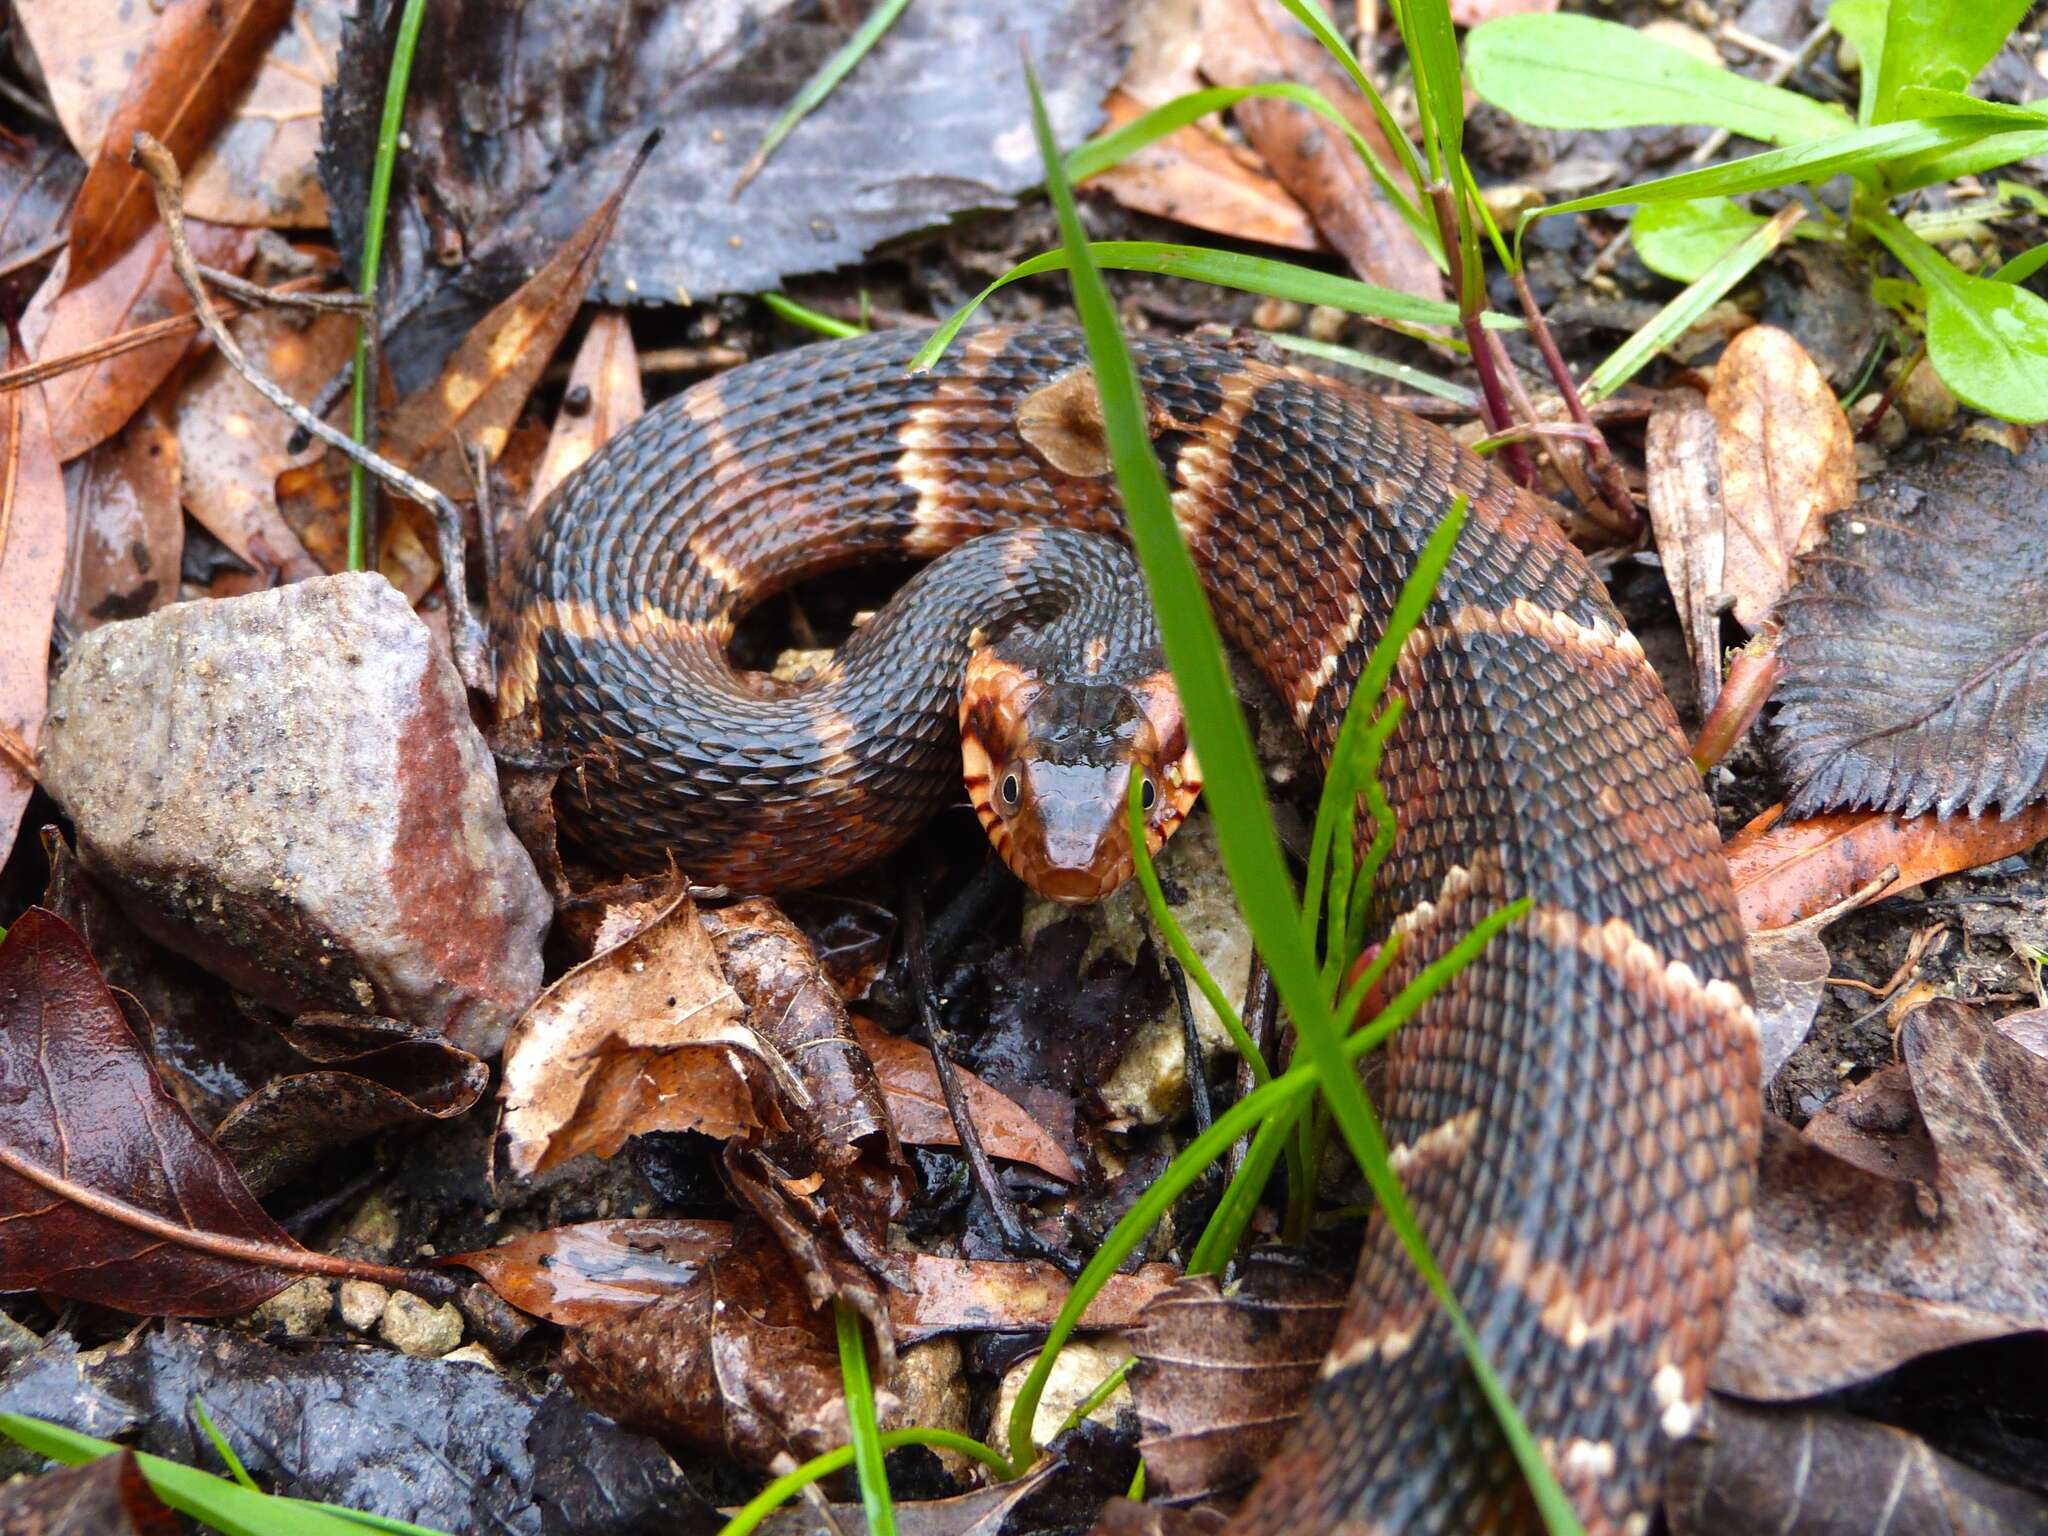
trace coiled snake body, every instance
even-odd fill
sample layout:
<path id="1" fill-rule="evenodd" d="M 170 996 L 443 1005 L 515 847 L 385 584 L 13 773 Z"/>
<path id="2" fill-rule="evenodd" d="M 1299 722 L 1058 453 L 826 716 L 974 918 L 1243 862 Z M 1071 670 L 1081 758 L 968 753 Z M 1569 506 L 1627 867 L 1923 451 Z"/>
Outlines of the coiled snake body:
<path id="1" fill-rule="evenodd" d="M 1430 426 L 1337 382 L 1200 345 L 1138 338 L 1132 346 L 1177 515 L 1226 634 L 1249 655 L 1324 757 L 1401 580 L 1455 491 L 1470 495 L 1470 523 L 1394 678 L 1408 710 L 1384 763 L 1400 836 L 1377 886 L 1378 925 L 1404 934 L 1389 986 L 1400 987 L 1503 902 L 1526 894 L 1535 906 L 1392 1039 L 1382 1102 L 1400 1173 L 1434 1251 L 1555 1473 L 1594 1535 L 1647 1530 L 1665 1446 L 1695 1423 L 1746 1227 L 1759 1111 L 1744 945 L 1709 808 L 1657 680 L 1594 577 L 1538 502 Z M 959 788 L 958 679 L 998 599 L 1078 644 L 1077 597 L 1117 585 L 1057 529 L 1120 533 L 1114 478 L 1074 404 L 1088 359 L 1077 331 L 1037 327 L 970 334 L 928 375 L 904 372 L 920 337 L 889 334 L 800 349 L 738 369 L 657 407 L 557 493 L 518 568 L 501 651 L 501 710 L 536 709 L 544 735 L 577 750 L 560 806 L 583 839 L 629 864 L 674 853 L 693 877 L 764 889 L 822 881 L 888 851 Z M 1373 1224 L 1339 1336 L 1309 1408 L 1237 1517 L 1243 1531 L 1443 1533 L 1538 1529 L 1525 1489 L 1440 1313 L 1383 1224 Z M 865 628 L 812 688 L 770 688 L 733 671 L 723 654 L 739 613 L 768 593 L 833 565 L 960 551 L 926 570 L 912 605 Z M 1171 765 L 1175 719 L 1143 708 L 1143 664 L 1128 663 L 1141 703 L 1106 723 Z M 1146 626 L 1101 652 L 1149 655 Z M 1178 817 L 1182 785 L 1162 783 L 1158 818 Z"/>

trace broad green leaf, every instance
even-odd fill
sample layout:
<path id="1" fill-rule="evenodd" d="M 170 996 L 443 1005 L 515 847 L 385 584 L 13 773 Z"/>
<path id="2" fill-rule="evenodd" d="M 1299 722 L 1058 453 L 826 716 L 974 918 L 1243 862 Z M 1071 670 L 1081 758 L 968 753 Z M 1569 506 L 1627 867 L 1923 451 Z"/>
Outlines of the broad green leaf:
<path id="1" fill-rule="evenodd" d="M 1998 132 L 1999 120 L 1977 116 L 1888 124 L 1850 131 L 1825 140 L 1765 152 L 1730 162 L 1576 199 L 1523 214 L 1523 225 L 1537 218 L 1629 204 L 1690 200 L 1715 195 L 1728 196 L 1789 185 L 1824 181 L 1837 174 L 1864 170 L 1901 157 L 1965 146 Z"/>
<path id="2" fill-rule="evenodd" d="M 1879 214 L 1864 223 L 1927 291 L 1927 354 L 1943 381 L 1966 405 L 2016 422 L 2033 423 L 2048 420 L 2048 301 L 2011 283 L 1961 272 L 1893 215 Z"/>
<path id="3" fill-rule="evenodd" d="M 1794 144 L 1839 134 L 1852 126 L 1844 112 L 1788 90 L 1750 80 L 1623 25 L 1591 17 L 1560 14 L 1526 14 L 1495 19 L 1472 30 L 1466 43 L 1466 64 L 1471 87 L 1485 100 L 1537 126 L 1564 129 L 1602 129 L 1678 124 L 1718 127 L 1771 144 Z"/>
<path id="4" fill-rule="evenodd" d="M 1638 209 L 1630 224 L 1631 241 L 1645 266 L 1680 283 L 1694 282 L 1736 243 L 1762 227 L 1766 218 L 1746 211 L 1724 196 L 1687 202 L 1647 204 Z"/>
<path id="5" fill-rule="evenodd" d="M 1586 379 L 1582 392 L 1588 401 L 1603 398 L 1616 390 L 1689 327 L 1768 255 L 1805 213 L 1797 203 L 1779 213 L 1725 254 L 1610 356 Z"/>
<path id="6" fill-rule="evenodd" d="M 1909 87 L 1924 86 L 1961 93 L 1991 59 L 2029 9 L 2030 0 L 1889 0 L 1871 121 L 1883 124 L 1906 112 L 1901 96 Z M 1866 55 L 1862 66 L 1868 72 L 1875 62 Z"/>
<path id="7" fill-rule="evenodd" d="M 1860 86 L 1858 123 L 1866 127 L 1872 122 L 1881 60 L 1883 52 L 1886 21 L 1890 0 L 1836 0 L 1826 14 L 1831 27 L 1855 46 L 1859 59 L 1859 78 Z"/>
<path id="8" fill-rule="evenodd" d="M 1188 246 L 1139 241 L 1094 242 L 1088 249 L 1098 267 L 1178 276 L 1313 305 L 1328 305 L 1355 313 L 1423 325 L 1457 325 L 1457 307 L 1445 301 L 1427 300 L 1278 260 Z M 1070 268 L 1066 251 L 1055 250 L 1027 259 L 996 280 L 943 323 L 910 364 L 913 372 L 927 369 L 942 354 L 966 320 L 991 293 L 1017 279 Z M 1481 318 L 1489 329 L 1517 329 L 1521 322 L 1490 311 Z"/>
<path id="9" fill-rule="evenodd" d="M 1992 275 L 1992 280 L 2020 285 L 2048 264 L 2048 241 L 2033 247 L 2003 264 Z"/>

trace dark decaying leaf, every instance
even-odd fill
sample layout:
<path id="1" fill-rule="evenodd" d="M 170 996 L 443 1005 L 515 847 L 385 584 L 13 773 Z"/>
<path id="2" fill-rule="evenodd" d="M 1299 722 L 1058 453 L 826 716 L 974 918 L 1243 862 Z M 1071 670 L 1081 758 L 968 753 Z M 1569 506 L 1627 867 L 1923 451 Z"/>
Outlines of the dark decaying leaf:
<path id="1" fill-rule="evenodd" d="M 1759 1031 L 1760 1085 L 1768 1085 L 1808 1035 L 1823 996 L 1831 961 L 1818 933 L 1835 914 L 1831 911 L 1783 928 L 1749 933 L 1747 943 L 1752 975 L 1752 1000 Z"/>
<path id="2" fill-rule="evenodd" d="M 179 441 L 175 433 L 152 405 L 146 406 L 120 431 L 66 469 L 71 513 L 59 610 L 74 635 L 114 620 L 137 617 L 178 599 L 183 545 Z"/>
<path id="3" fill-rule="evenodd" d="M 948 1498 L 929 1500 L 897 1499 L 894 1509 L 896 1529 L 900 1536 L 1002 1536 L 1009 1531 L 1041 1528 L 1037 1523 L 1020 1518 L 1019 1506 L 1037 1497 L 1049 1482 L 1067 1472 L 1057 1461 L 1048 1458 L 1034 1466 L 1024 1477 Z M 763 1536 L 816 1536 L 833 1528 L 822 1523 L 817 1511 L 801 1500 L 792 1500 L 757 1527 Z M 832 1522 L 844 1536 L 863 1536 L 869 1529 L 863 1504 L 855 1502 L 829 1504 Z"/>
<path id="4" fill-rule="evenodd" d="M 798 0 L 720 0 L 683 7 L 647 0 L 611 8 L 599 27 L 571 0 L 486 5 L 438 0 L 428 6 L 408 101 L 409 155 L 402 156 L 385 249 L 392 366 L 404 391 L 426 383 L 461 333 L 545 260 L 613 187 L 649 129 L 672 128 L 626 206 L 592 295 L 605 304 L 666 301 L 776 288 L 784 275 L 843 266 L 890 237 L 942 225 L 961 211 L 1004 206 L 1042 176 L 1031 138 L 1020 53 L 1055 61 L 1047 104 L 1061 144 L 1076 144 L 1101 120 L 1100 101 L 1119 69 L 1120 0 L 935 0 L 910 6 L 873 50 L 795 130 L 736 201 L 729 192 L 742 165 L 799 86 L 845 41 L 851 21 Z M 398 9 L 384 6 L 349 28 L 326 104 L 321 165 L 338 239 L 353 271 L 361 243 L 364 199 Z"/>
<path id="5" fill-rule="evenodd" d="M 616 1219 L 545 1229 L 484 1250 L 450 1256 L 442 1262 L 478 1272 L 501 1298 L 523 1310 L 569 1328 L 608 1323 L 697 1285 L 703 1268 L 731 1249 L 734 1229 L 730 1222 L 676 1219 Z M 1068 1283 L 1055 1267 L 1041 1262 L 978 1261 L 915 1253 L 908 1256 L 903 1283 L 887 1293 L 894 1331 L 900 1343 L 969 1331 L 1022 1331 L 1048 1328 L 1068 1295 Z M 1133 1274 L 1112 1276 L 1091 1303 L 1080 1326 L 1094 1330 L 1134 1327 L 1142 1310 L 1178 1277 L 1172 1266 L 1153 1263 Z"/>
<path id="6" fill-rule="evenodd" d="M 82 287 L 108 268 L 157 218 L 150 182 L 128 157 L 137 132 L 148 132 L 165 144 L 179 164 L 189 164 L 228 118 L 292 10 L 291 0 L 172 0 L 163 9 L 128 79 L 74 208 L 68 286 Z"/>
<path id="7" fill-rule="evenodd" d="M 821 968 L 842 997 L 850 1003 L 864 997 L 883 966 L 888 962 L 896 929 L 895 915 L 884 906 L 833 893 L 795 893 L 780 900 L 786 915 L 804 935 Z"/>
<path id="8" fill-rule="evenodd" d="M 0 268 L 29 251 L 43 246 L 60 231 L 84 175 L 85 166 L 60 133 L 31 126 L 24 132 L 18 122 L 14 131 L 0 140 Z"/>
<path id="9" fill-rule="evenodd" d="M 1899 1044 L 1935 1162 L 1932 1180 L 1888 1177 L 1846 1160 L 1778 1121 L 1767 1121 L 1754 1222 L 1712 1380 L 1718 1389 L 1761 1400 L 1801 1398 L 1868 1379 L 1913 1357 L 1948 1345 L 2048 1327 L 2048 1270 L 2013 1257 L 2048 1252 L 2048 1064 L 1959 1004 L 1941 999 L 1908 1016 Z"/>
<path id="10" fill-rule="evenodd" d="M 65 488 L 52 440 L 44 393 L 38 385 L 0 395 L 0 610 L 6 617 L 0 624 L 0 861 L 10 850 L 36 780 L 36 752 L 46 715 L 50 642 L 63 574 L 66 515 Z M 20 343 L 11 341 L 6 353 L 13 363 L 24 361 Z"/>
<path id="11" fill-rule="evenodd" d="M 270 1082 L 239 1104 L 215 1127 L 214 1137 L 253 1191 L 265 1195 L 306 1171 L 325 1150 L 389 1129 L 454 1118 L 474 1107 L 489 1083 L 489 1068 L 480 1058 L 453 1045 L 440 1033 L 384 1018 L 304 1014 L 280 1032 L 287 1045 L 324 1070 L 289 1073 Z"/>
<path id="12" fill-rule="evenodd" d="M 1210 1276 L 1189 1277 L 1150 1305 L 1133 1343 L 1140 1362 L 1132 1383 L 1144 1429 L 1141 1448 L 1152 1485 L 1181 1501 L 1248 1485 L 1262 1471 L 1303 1407 L 1335 1332 L 1348 1287 L 1342 1275 L 1277 1252 L 1252 1254 L 1228 1293 Z"/>
<path id="13" fill-rule="evenodd" d="M 1940 1453 L 1909 1432 L 1826 1408 L 1771 1408 L 1716 1396 L 1703 1428 L 1676 1448 L 1667 1474 L 1665 1504 L 1673 1536 L 1751 1536 L 1760 1532 L 1797 1532 L 1801 1536 L 1905 1536 L 1905 1532 L 1955 1536 L 2036 1536 L 2048 1529 L 2048 1498 L 2033 1490 L 2000 1482 Z"/>
<path id="14" fill-rule="evenodd" d="M 1855 507 L 1829 519 L 1826 543 L 1805 561 L 1782 608 L 1785 623 L 1777 732 L 1778 751 L 1793 785 L 1791 815 L 1862 805 L 1903 812 L 2001 809 L 2008 815 L 2048 792 L 2048 471 L 1983 443 L 1940 444 L 1919 462 L 1878 478 Z"/>
<path id="15" fill-rule="evenodd" d="M 259 1206 L 224 1155 L 164 1090 L 84 944 L 68 924 L 34 907 L 15 922 L 0 946 L 0 1271 L 0 1291 L 39 1290 L 132 1311 L 205 1316 L 245 1311 L 289 1284 L 293 1257 L 306 1254 Z"/>
<path id="16" fill-rule="evenodd" d="M 189 1411 L 197 1397 L 263 1486 L 285 1495 L 334 1502 L 373 1516 L 416 1522 L 447 1532 L 517 1532 L 543 1536 L 712 1536 L 721 1520 L 664 1449 L 601 1418 L 559 1387 L 537 1396 L 510 1374 L 477 1365 L 346 1346 L 278 1349 L 240 1333 L 172 1322 L 86 1354 L 61 1336 L 0 1383 L 0 1410 L 42 1417 L 189 1465 L 217 1468 L 219 1459 Z"/>
<path id="17" fill-rule="evenodd" d="M 1719 599 L 1726 589 L 1727 519 L 1721 493 L 1721 469 L 1716 419 L 1690 392 L 1672 391 L 1649 418 L 1645 441 L 1646 504 L 1657 549 L 1692 663 L 1695 688 L 1702 711 L 1709 709 L 1718 693 L 1721 673 Z"/>
<path id="18" fill-rule="evenodd" d="M 132 1452 L 122 1452 L 76 1467 L 59 1468 L 0 1486 L 0 1536 L 177 1536 L 182 1527 L 175 1514 L 152 1492 Z"/>

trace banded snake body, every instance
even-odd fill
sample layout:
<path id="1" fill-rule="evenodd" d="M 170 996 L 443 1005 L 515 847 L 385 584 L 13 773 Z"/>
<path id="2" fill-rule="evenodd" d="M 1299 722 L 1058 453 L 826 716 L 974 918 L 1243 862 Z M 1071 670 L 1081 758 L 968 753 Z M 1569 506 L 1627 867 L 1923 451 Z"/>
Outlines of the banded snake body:
<path id="1" fill-rule="evenodd" d="M 1469 524 L 1393 679 L 1408 708 L 1383 765 L 1400 835 L 1377 883 L 1375 928 L 1403 935 L 1387 986 L 1398 989 L 1502 903 L 1526 894 L 1535 905 L 1392 1038 L 1381 1104 L 1405 1191 L 1490 1358 L 1591 1536 L 1648 1530 L 1665 1447 L 1695 1425 L 1747 1223 L 1760 1112 L 1744 943 L 1710 809 L 1658 681 L 1600 585 L 1542 505 L 1437 429 L 1337 381 L 1185 341 L 1135 338 L 1131 345 L 1177 516 L 1226 636 L 1251 658 L 1325 762 L 1357 677 L 1417 552 L 1457 490 L 1470 496 Z M 1120 825 L 1126 774 L 1144 772 L 1155 837 L 1184 815 L 1198 779 L 1147 618 L 1116 618 L 1135 569 L 1068 531 L 1120 537 L 1123 517 L 1106 457 L 1065 428 L 1090 374 L 1077 330 L 1034 326 L 970 333 L 928 374 L 905 371 L 922 338 L 895 332 L 802 348 L 735 369 L 656 407 L 555 494 L 518 565 L 500 641 L 500 713 L 526 709 L 579 760 L 558 801 L 579 838 L 627 866 L 673 854 L 692 878 L 758 891 L 823 882 L 889 852 L 961 790 L 963 715 L 969 789 L 1012 865 L 1128 872 Z M 1334 1349 L 1303 1418 L 1235 1517 L 1236 1532 L 1439 1533 L 1541 1529 L 1528 1493 L 1443 1316 L 1383 1222 L 1373 1222 Z M 726 653 L 738 617 L 769 594 L 836 566 L 904 556 L 933 563 L 807 687 L 777 687 L 735 670 Z M 1079 689 L 1051 702 L 1032 691 L 1033 656 L 1096 646 Z M 1109 823 L 1053 805 L 1092 774 L 1113 803 Z"/>

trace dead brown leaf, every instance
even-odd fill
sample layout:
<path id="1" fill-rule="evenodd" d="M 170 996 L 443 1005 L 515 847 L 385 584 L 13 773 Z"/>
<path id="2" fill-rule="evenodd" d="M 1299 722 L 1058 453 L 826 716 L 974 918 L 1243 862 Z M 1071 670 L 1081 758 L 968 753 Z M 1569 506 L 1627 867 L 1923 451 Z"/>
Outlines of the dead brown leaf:
<path id="1" fill-rule="evenodd" d="M 1767 1402 L 1806 1397 L 1866 1380 L 1914 1356 L 1958 1343 L 2048 1327 L 2048 1271 L 2014 1257 L 2048 1252 L 2048 1064 L 1958 1003 L 1941 999 L 1908 1017 L 1899 1046 L 1935 1161 L 1931 1181 L 1888 1177 L 1844 1160 L 1781 1122 L 1767 1122 L 1754 1221 L 1713 1374 L 1715 1388 Z"/>
<path id="2" fill-rule="evenodd" d="M 1323 249 L 1323 241 L 1302 205 L 1267 170 L 1199 124 L 1189 124 L 1151 143 L 1084 184 L 1107 194 L 1127 208 L 1228 236 L 1306 251 Z M 1106 132 L 1129 124 L 1154 106 L 1117 89 L 1105 100 Z"/>
<path id="3" fill-rule="evenodd" d="M 890 1307 L 899 1342 L 908 1343 L 952 1332 L 1041 1330 L 1050 1327 L 1068 1298 L 1069 1283 L 1056 1267 L 1039 1261 L 974 1261 L 918 1253 L 911 1260 L 911 1286 L 890 1296 Z M 1131 1273 L 1111 1276 L 1090 1303 L 1077 1326 L 1085 1330 L 1125 1330 L 1139 1325 L 1148 1307 L 1178 1282 L 1179 1272 L 1170 1265 L 1154 1263 Z"/>
<path id="4" fill-rule="evenodd" d="M 185 1527 L 175 1514 L 154 1494 L 132 1451 L 124 1450 L 86 1463 L 17 1478 L 0 1487 L 0 1536 L 178 1536 Z"/>
<path id="5" fill-rule="evenodd" d="M 1752 931 L 1781 927 L 1833 905 L 1896 865 L 1899 877 L 1883 894 L 1899 895 L 1925 882 L 2027 850 L 2048 835 L 2048 804 L 2037 804 L 2007 819 L 1992 815 L 1939 817 L 1931 813 L 1908 818 L 1877 811 L 1831 813 L 1798 821 L 1782 822 L 1782 805 L 1763 812 L 1729 839 L 1725 848 L 1745 926 Z"/>
<path id="6" fill-rule="evenodd" d="M 1679 614 L 1702 713 L 1711 707 L 1720 682 L 1720 627 L 1718 600 L 1725 588 L 1726 533 L 1715 417 L 1700 404 L 1661 404 L 1648 419 L 1645 449 L 1648 513 L 1665 577 Z M 1688 394 L 1679 398 L 1691 403 L 1699 398 Z"/>
<path id="7" fill-rule="evenodd" d="M 624 312 L 607 308 L 594 314 L 571 371 L 562 406 L 530 490 L 526 507 L 535 512 L 563 480 L 645 411 L 645 401 L 633 337 Z"/>
<path id="8" fill-rule="evenodd" d="M 317 228 L 327 223 L 327 204 L 313 165 L 320 144 L 321 92 L 332 81 L 344 10 L 343 0 L 294 0 L 290 25 L 273 40 L 252 84 L 231 103 L 231 117 L 194 156 L 185 156 L 185 205 L 191 217 L 225 224 Z M 126 0 L 20 0 L 13 9 L 41 66 L 56 113 L 70 141 L 89 162 L 97 156 L 136 59 L 150 44 L 163 7 Z"/>
<path id="9" fill-rule="evenodd" d="M 1275 1252 L 1255 1252 L 1243 1266 L 1241 1279 L 1225 1292 L 1213 1276 L 1190 1276 L 1151 1304 L 1133 1344 L 1141 1364 L 1132 1381 L 1144 1430 L 1141 1448 L 1149 1477 L 1176 1500 L 1188 1500 L 1248 1485 L 1265 1468 L 1302 1408 L 1334 1336 L 1348 1286 L 1343 1277 Z"/>
<path id="10" fill-rule="evenodd" d="M 1797 1532 L 1801 1536 L 1882 1536 L 1924 1532 L 1963 1536 L 2016 1536 L 2048 1529 L 2048 1501 L 2032 1490 L 2000 1482 L 1931 1448 L 1916 1435 L 1828 1408 L 1771 1408 L 1715 1396 L 1704 1428 L 1674 1449 L 1664 1502 L 1673 1536 L 1749 1536 L 1761 1532 Z"/>
<path id="11" fill-rule="evenodd" d="M 73 633 L 81 633 L 108 621 L 137 617 L 178 599 L 184 527 L 180 501 L 180 458 L 178 438 L 153 405 L 138 413 L 122 430 L 75 462 L 68 477 L 73 503 L 59 610 Z"/>
<path id="12" fill-rule="evenodd" d="M 0 625 L 0 862 L 10 850 L 35 781 L 37 748 L 47 707 L 49 651 L 55 611 L 65 570 L 66 491 L 50 435 L 44 390 L 32 385 L 0 395 L 0 609 L 7 617 Z M 18 340 L 10 348 L 10 360 L 18 364 L 24 358 Z"/>
<path id="13" fill-rule="evenodd" d="M 57 358 L 92 347 L 134 327 L 191 312 L 190 298 L 171 266 L 161 228 L 153 226 L 91 282 L 79 287 L 65 286 L 65 264 L 59 262 L 21 319 L 23 338 L 37 360 Z M 74 459 L 117 432 L 169 376 L 190 345 L 191 335 L 181 329 L 151 343 L 65 373 L 45 384 L 53 437 L 60 462 Z M 254 241 L 249 232 L 187 220 L 186 228 L 196 260 L 236 272 L 246 265 Z"/>
<path id="14" fill-rule="evenodd" d="M 1725 580 L 1738 621 L 1753 632 L 1761 626 L 1788 587 L 1794 560 L 1821 539 L 1826 515 L 1856 501 L 1855 443 L 1844 411 L 1819 368 L 1790 333 L 1760 324 L 1742 332 L 1728 345 L 1714 371 L 1706 406 L 1717 424 L 1722 503 L 1726 510 Z"/>
<path id="15" fill-rule="evenodd" d="M 915 1145 L 958 1146 L 958 1136 L 948 1113 L 928 1048 L 885 1031 L 858 1014 L 853 1020 L 857 1039 L 874 1063 L 899 1139 Z M 966 1069 L 954 1067 L 974 1123 L 990 1155 L 1028 1163 L 1068 1183 L 1078 1183 L 1080 1174 L 1052 1134 L 1015 1102 Z"/>
<path id="16" fill-rule="evenodd" d="M 147 176 L 129 160 L 136 134 L 147 132 L 162 142 L 180 164 L 191 161 L 226 120 L 292 11 L 292 0 L 168 0 L 126 80 L 74 208 L 67 288 L 83 287 L 110 267 L 155 221 L 154 196 Z"/>
<path id="17" fill-rule="evenodd" d="M 386 451 L 395 460 L 452 497 L 469 499 L 472 479 L 463 458 L 471 447 L 481 447 L 493 461 L 503 448 L 511 428 L 581 306 L 634 173 L 630 170 L 623 184 L 601 203 L 539 270 L 473 327 L 436 381 L 403 400 L 392 415 L 385 434 Z"/>
<path id="18" fill-rule="evenodd" d="M 632 1135 L 655 1130 L 700 1130 L 723 1137 L 760 1126 L 763 1116 L 743 1060 L 758 1062 L 787 1082 L 789 1069 L 742 1021 L 742 1002 L 727 981 L 693 903 L 678 890 L 651 925 L 571 970 L 543 992 L 513 1029 L 504 1050 L 501 1128 L 511 1169 L 524 1178 L 584 1151 L 609 1157 Z"/>

